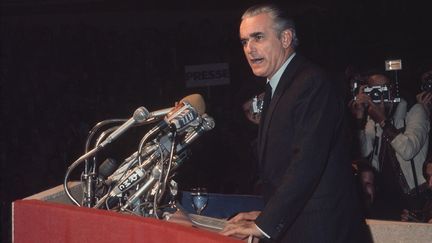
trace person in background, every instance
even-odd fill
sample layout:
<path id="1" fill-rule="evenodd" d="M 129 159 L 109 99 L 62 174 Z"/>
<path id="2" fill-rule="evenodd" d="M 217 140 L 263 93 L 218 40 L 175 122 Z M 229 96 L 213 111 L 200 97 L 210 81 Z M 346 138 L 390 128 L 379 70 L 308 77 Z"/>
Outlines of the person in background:
<path id="1" fill-rule="evenodd" d="M 401 218 L 402 221 L 425 222 L 432 223 L 432 158 L 424 163 L 423 169 L 424 175 L 426 182 L 419 186 L 419 198 L 421 202 L 421 206 L 418 208 L 409 210 L 405 209 L 402 211 Z"/>
<path id="2" fill-rule="evenodd" d="M 362 216 L 350 162 L 346 152 L 343 128 L 344 106 L 342 97 L 337 85 L 329 79 L 323 70 L 295 51 L 298 41 L 293 21 L 279 8 L 273 5 L 258 5 L 250 8 L 243 14 L 240 26 L 240 38 L 246 58 L 254 74 L 267 79 L 263 108 L 259 124 L 258 145 L 259 171 L 262 193 L 266 205 L 262 211 L 244 212 L 229 220 L 221 234 L 244 239 L 251 236 L 274 242 L 367 242 L 365 222 Z"/>
<path id="3" fill-rule="evenodd" d="M 429 96 L 417 95 L 417 103 L 408 110 L 407 103 L 403 98 L 397 103 L 393 82 L 384 72 L 373 70 L 367 74 L 366 86 L 361 86 L 358 93 L 350 104 L 351 110 L 357 122 L 358 135 L 361 155 L 368 158 L 371 165 L 377 172 L 377 193 L 373 211 L 375 212 L 374 218 L 390 219 L 399 220 L 401 209 L 409 207 L 409 192 L 414 189 L 418 192 L 418 186 L 425 181 L 422 175 L 422 165 L 426 158 L 428 147 L 428 133 L 430 129 L 430 123 L 426 106 L 430 100 Z M 386 95 L 386 88 L 391 97 Z"/>
<path id="4" fill-rule="evenodd" d="M 428 113 L 429 119 L 431 119 L 432 115 L 432 65 L 428 65 L 421 74 L 420 79 L 420 88 L 421 92 L 417 95 L 417 100 L 423 100 L 422 104 L 426 107 L 425 108 Z M 432 145 L 431 138 L 432 140 L 431 132 L 430 130 L 429 137 L 429 145 L 428 154 L 429 154 L 428 158 L 432 158 Z"/>
<path id="5" fill-rule="evenodd" d="M 417 95 L 417 100 L 419 101 L 420 99 L 422 106 L 423 104 L 430 118 L 432 110 L 432 66 L 431 69 L 426 70 L 428 71 L 423 72 L 420 78 L 421 84 L 420 83 L 420 88 L 421 92 Z"/>
<path id="6" fill-rule="evenodd" d="M 423 166 L 423 177 L 425 178 L 426 182 L 420 185 L 418 191 L 418 204 L 413 206 L 410 210 L 404 209 L 401 216 L 402 221 L 427 222 L 432 224 L 432 152 L 431 145 L 430 141 L 431 137 L 429 137 L 429 144 L 428 155 L 426 160 Z M 431 117 L 432 105 L 432 66 L 424 70 L 420 77 L 420 88 L 421 92 L 417 96 L 417 100 L 421 100 L 428 114 L 430 120 Z M 409 193 L 412 195 L 416 195 L 417 191 L 413 190 Z"/>

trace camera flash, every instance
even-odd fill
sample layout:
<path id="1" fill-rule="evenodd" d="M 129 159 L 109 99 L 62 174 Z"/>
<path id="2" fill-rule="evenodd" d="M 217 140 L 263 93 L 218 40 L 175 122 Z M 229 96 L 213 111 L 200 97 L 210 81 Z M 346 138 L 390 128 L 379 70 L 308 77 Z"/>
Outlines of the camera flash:
<path id="1" fill-rule="evenodd" d="M 402 70 L 402 61 L 401 59 L 397 59 L 395 60 L 386 60 L 385 63 L 385 70 L 388 71 L 398 70 Z"/>

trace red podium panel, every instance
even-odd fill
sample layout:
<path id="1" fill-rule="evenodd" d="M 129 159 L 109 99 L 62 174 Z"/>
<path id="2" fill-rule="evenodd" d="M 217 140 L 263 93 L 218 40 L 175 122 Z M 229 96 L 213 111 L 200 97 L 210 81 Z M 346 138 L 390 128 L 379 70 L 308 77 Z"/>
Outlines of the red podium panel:
<path id="1" fill-rule="evenodd" d="M 179 224 L 150 218 L 128 215 L 102 210 L 78 207 L 73 205 L 63 191 L 63 185 L 39 193 L 13 203 L 12 210 L 13 243 L 144 243 L 181 243 L 191 243 L 204 242 L 217 243 L 221 242 L 232 243 L 244 242 L 223 236 L 213 232 Z M 430 243 L 432 238 L 432 224 L 389 221 L 379 220 L 367 220 L 374 243 L 402 242 L 411 243 Z M 79 182 L 72 182 L 70 186 L 71 192 L 77 200 L 81 201 L 82 187 Z"/>
<path id="2" fill-rule="evenodd" d="M 165 242 L 174 243 L 178 242 L 197 243 L 217 243 L 222 242 L 231 243 L 237 243 L 241 241 L 226 237 L 206 230 L 189 227 L 178 224 L 155 219 L 122 214 L 103 210 L 86 208 L 42 201 L 38 200 L 18 200 L 13 203 L 13 243 L 59 243 L 63 242 L 72 243 L 120 243 L 152 243 Z"/>

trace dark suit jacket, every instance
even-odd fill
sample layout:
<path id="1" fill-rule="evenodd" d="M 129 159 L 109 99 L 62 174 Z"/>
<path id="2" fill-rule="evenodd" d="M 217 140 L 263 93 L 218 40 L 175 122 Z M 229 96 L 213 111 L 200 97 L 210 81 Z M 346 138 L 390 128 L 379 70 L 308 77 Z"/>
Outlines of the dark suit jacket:
<path id="1" fill-rule="evenodd" d="M 265 118 L 260 125 L 258 151 L 263 194 L 266 205 L 260 216 L 256 219 L 256 224 L 273 239 L 282 242 L 332 242 L 364 242 L 360 238 L 360 229 L 364 230 L 364 222 L 361 218 L 351 167 L 347 152 L 343 131 L 344 104 L 337 86 L 328 79 L 322 70 L 298 54 L 291 60 L 283 74 L 275 91 L 266 113 Z"/>

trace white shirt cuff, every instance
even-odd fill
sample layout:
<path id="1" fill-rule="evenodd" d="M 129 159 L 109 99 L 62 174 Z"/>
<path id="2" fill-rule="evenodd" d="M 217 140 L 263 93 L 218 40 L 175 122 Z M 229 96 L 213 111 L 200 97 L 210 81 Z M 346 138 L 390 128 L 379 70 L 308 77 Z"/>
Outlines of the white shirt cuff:
<path id="1" fill-rule="evenodd" d="M 267 238 L 270 239 L 270 236 L 267 234 L 260 228 L 255 224 L 256 228 Z"/>

